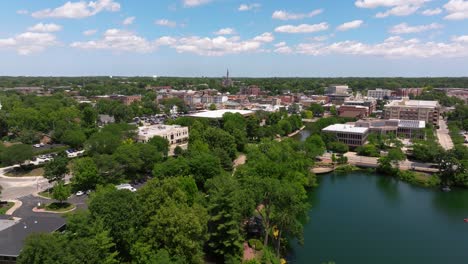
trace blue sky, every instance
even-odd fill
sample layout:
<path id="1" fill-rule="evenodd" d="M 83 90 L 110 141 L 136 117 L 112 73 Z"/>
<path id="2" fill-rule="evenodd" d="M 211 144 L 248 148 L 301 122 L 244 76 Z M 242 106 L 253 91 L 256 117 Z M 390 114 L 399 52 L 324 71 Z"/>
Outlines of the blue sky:
<path id="1" fill-rule="evenodd" d="M 118 0 L 72 0 L 68 1 L 56 0 L 39 1 L 35 0 L 17 0 L 0 2 L 0 75 L 34 75 L 57 76 L 98 75 L 220 76 L 229 68 L 232 76 L 260 77 L 281 76 L 316 77 L 349 76 L 468 76 L 468 1 L 462 0 L 292 0 L 288 1 L 272 0 L 162 0 L 152 1 Z"/>

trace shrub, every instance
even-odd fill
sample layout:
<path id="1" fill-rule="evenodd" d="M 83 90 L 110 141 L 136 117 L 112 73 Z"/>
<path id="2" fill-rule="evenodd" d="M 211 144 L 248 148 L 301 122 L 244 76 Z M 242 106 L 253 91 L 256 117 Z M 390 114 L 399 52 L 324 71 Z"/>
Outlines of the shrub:
<path id="1" fill-rule="evenodd" d="M 253 248 L 258 251 L 264 250 L 263 249 L 263 244 L 260 240 L 256 239 L 250 239 L 248 242 L 249 246 Z"/>

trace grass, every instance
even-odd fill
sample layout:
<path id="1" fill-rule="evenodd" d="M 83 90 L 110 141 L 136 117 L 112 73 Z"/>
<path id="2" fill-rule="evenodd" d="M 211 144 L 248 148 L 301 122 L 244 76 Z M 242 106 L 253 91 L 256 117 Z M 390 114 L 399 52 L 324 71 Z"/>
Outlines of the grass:
<path id="1" fill-rule="evenodd" d="M 52 199 L 52 194 L 53 190 L 51 188 L 49 193 L 49 190 L 46 190 L 38 193 L 38 195 L 43 197 Z"/>
<path id="2" fill-rule="evenodd" d="M 0 215 L 2 215 L 6 214 L 7 211 L 12 207 L 13 207 L 14 203 L 12 202 L 8 202 L 7 205 L 2 206 L 4 207 L 0 207 Z"/>
<path id="3" fill-rule="evenodd" d="M 75 205 L 65 202 L 64 203 L 54 202 L 44 206 L 42 209 L 53 212 L 65 212 L 75 208 Z"/>
<path id="4" fill-rule="evenodd" d="M 20 177 L 39 176 L 43 176 L 44 174 L 44 169 L 42 168 L 25 169 L 21 168 L 15 168 L 15 169 L 5 174 L 6 176 L 15 177 Z"/>

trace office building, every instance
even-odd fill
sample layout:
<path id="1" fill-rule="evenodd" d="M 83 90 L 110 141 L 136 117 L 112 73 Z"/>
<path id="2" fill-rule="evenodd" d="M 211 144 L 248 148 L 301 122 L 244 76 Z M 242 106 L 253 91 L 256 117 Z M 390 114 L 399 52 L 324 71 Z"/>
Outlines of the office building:
<path id="1" fill-rule="evenodd" d="M 386 98 L 390 98 L 392 94 L 392 91 L 387 89 L 384 89 L 378 88 L 374 90 L 368 90 L 367 95 L 367 97 L 372 98 L 379 100 L 386 99 Z"/>
<path id="2" fill-rule="evenodd" d="M 436 101 L 432 101 L 410 100 L 408 98 L 404 98 L 401 100 L 397 100 L 391 101 L 386 105 L 384 107 L 384 118 L 387 119 L 415 120 L 424 121 L 429 124 L 436 126 L 438 126 L 440 111 L 440 104 Z"/>
<path id="3" fill-rule="evenodd" d="M 355 147 L 361 146 L 365 144 L 370 130 L 366 127 L 356 127 L 355 125 L 345 124 L 335 124 L 327 127 L 322 130 L 322 132 L 329 134 L 335 135 L 337 140 L 348 145 L 348 146 Z"/>
<path id="4" fill-rule="evenodd" d="M 137 141 L 145 143 L 149 141 L 152 137 L 158 136 L 164 138 L 168 140 L 170 145 L 175 145 L 182 144 L 187 142 L 189 138 L 189 132 L 188 127 L 184 127 L 177 125 L 149 125 L 147 126 L 143 126 L 138 128 Z"/>

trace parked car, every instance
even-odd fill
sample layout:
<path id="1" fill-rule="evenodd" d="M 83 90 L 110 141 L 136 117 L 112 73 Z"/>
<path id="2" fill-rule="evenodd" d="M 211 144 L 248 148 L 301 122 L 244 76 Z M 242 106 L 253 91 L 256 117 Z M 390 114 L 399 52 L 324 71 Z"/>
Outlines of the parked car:
<path id="1" fill-rule="evenodd" d="M 81 196 L 85 194 L 83 191 L 78 191 L 76 194 L 76 196 Z"/>

